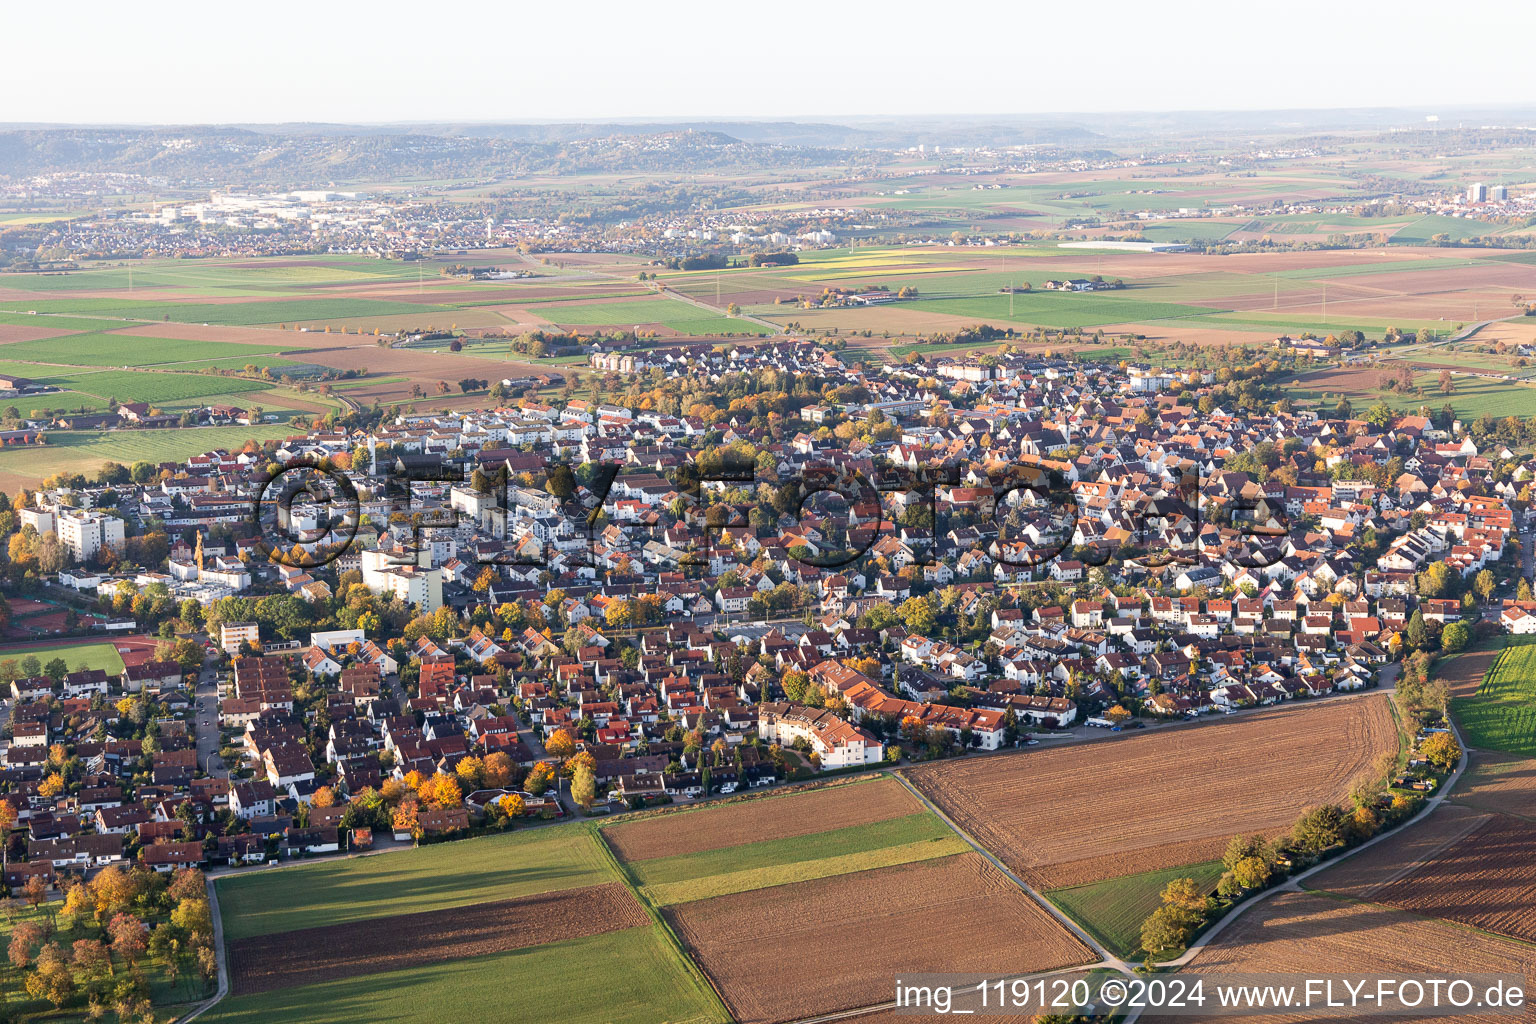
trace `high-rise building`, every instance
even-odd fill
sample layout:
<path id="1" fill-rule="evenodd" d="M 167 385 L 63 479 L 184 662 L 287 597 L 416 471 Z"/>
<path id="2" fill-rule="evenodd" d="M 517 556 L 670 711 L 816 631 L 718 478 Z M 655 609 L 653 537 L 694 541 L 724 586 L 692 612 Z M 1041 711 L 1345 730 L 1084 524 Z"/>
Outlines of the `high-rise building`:
<path id="1" fill-rule="evenodd" d="M 1506 201 L 1508 198 L 1508 190 L 1506 186 L 1502 185 L 1494 185 L 1489 190 L 1489 199 L 1493 201 Z"/>
<path id="2" fill-rule="evenodd" d="M 62 544 L 70 550 L 77 562 L 83 562 L 94 556 L 101 548 L 109 545 L 121 551 L 124 540 L 124 525 L 122 520 L 103 513 L 61 509 L 57 519 L 58 536 Z"/>
<path id="3" fill-rule="evenodd" d="M 1468 201 L 1475 203 L 1483 202 L 1487 200 L 1488 194 L 1487 186 L 1482 183 L 1476 183 L 1469 187 L 1467 194 Z"/>

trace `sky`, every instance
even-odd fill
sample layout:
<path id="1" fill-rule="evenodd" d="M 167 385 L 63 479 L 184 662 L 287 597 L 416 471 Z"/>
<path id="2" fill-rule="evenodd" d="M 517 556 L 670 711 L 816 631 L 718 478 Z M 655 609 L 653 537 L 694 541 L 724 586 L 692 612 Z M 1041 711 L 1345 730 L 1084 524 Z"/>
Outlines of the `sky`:
<path id="1" fill-rule="evenodd" d="M 0 122 L 167 124 L 206 123 L 468 121 L 730 118 L 833 119 L 860 116 L 1367 107 L 1438 108 L 1536 103 L 1536 79 L 1519 44 L 1500 55 L 1503 42 L 1536 36 L 1536 5 L 1526 0 L 1487 0 L 1455 5 L 1419 0 L 1290 0 L 1285 4 L 1100 0 L 1088 4 L 955 1 L 852 4 L 823 1 L 610 3 L 606 0 L 558 3 L 311 0 L 248 4 L 10 0 L 0 58 Z"/>

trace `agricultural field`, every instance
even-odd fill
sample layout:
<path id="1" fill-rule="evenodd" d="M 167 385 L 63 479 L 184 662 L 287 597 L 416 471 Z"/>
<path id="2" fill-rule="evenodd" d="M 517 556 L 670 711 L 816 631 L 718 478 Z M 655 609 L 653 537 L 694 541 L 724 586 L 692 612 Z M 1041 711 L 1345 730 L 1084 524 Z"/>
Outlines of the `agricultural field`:
<path id="1" fill-rule="evenodd" d="M 1045 889 L 1057 889 L 1205 861 L 1219 855 L 1233 834 L 1283 831 L 1308 805 L 1339 801 L 1379 754 L 1398 750 L 1398 730 L 1385 697 L 1369 695 L 1357 698 L 1276 708 L 1226 721 L 1168 728 L 1102 742 L 987 759 L 919 766 L 907 771 L 908 777 L 949 816 L 1030 883 Z M 1155 778 L 1161 791 L 1179 794 L 1176 808 L 1150 796 L 1142 781 Z M 1085 787 L 1080 780 L 1089 776 L 1107 781 L 1103 786 Z M 1273 753 L 1270 757 L 1254 758 L 1255 749 Z"/>
<path id="2" fill-rule="evenodd" d="M 676 1024 L 724 1024 L 725 1010 L 659 920 L 638 901 L 589 827 L 579 824 L 528 831 L 222 878 L 216 883 L 232 975 L 232 994 L 214 1007 L 205 1019 L 245 1024 L 276 1019 L 302 1023 L 382 1020 L 428 1024 L 442 1019 L 443 1006 L 496 1019 L 536 1019 L 557 999 L 563 1022 L 639 1024 L 657 1019 L 657 1006 Z M 583 985 L 564 984 L 574 965 L 581 965 Z"/>
<path id="3" fill-rule="evenodd" d="M 601 835 L 619 858 L 627 863 L 679 857 L 756 842 L 769 835 L 777 839 L 808 835 L 909 816 L 923 811 L 923 805 L 896 780 L 879 778 L 805 790 L 780 791 L 703 808 L 666 812 L 605 827 Z"/>
<path id="4" fill-rule="evenodd" d="M 1517 974 L 1536 986 L 1536 949 L 1464 928 L 1385 907 L 1359 903 L 1312 893 L 1279 892 L 1248 910 L 1198 954 L 1181 975 L 1281 972 L 1301 976 L 1354 975 L 1438 977 L 1452 964 L 1457 975 L 1476 973 Z M 1442 1022 L 1536 1020 L 1529 1007 L 1518 1016 L 1413 1016 L 1412 1020 Z M 1297 1024 L 1316 1019 L 1315 1015 L 1294 1013 L 1246 1016 L 1244 1020 L 1273 1024 Z M 1141 1020 L 1162 1021 L 1180 1018 L 1145 1015 Z"/>
<path id="5" fill-rule="evenodd" d="M 48 433 L 45 446 L 7 447 L 0 454 L 0 489 L 10 493 L 22 487 L 34 487 L 47 476 L 62 472 L 94 474 L 106 460 L 128 465 L 138 461 L 160 462 L 183 461 L 190 456 L 217 448 L 238 449 L 249 440 L 259 441 L 286 438 L 295 432 L 294 427 L 280 423 L 246 427 L 204 427 L 184 429 L 102 431 L 57 431 Z"/>
<path id="6" fill-rule="evenodd" d="M 1114 954 L 1126 958 L 1135 958 L 1140 949 L 1141 924 L 1161 905 L 1160 894 L 1169 882 L 1181 878 L 1192 878 L 1203 891 L 1213 892 L 1224 870 L 1221 860 L 1213 860 L 1195 864 L 1167 868 L 1140 874 L 1124 876 L 1086 885 L 1049 891 L 1047 897 Z"/>
<path id="7" fill-rule="evenodd" d="M 1440 673 L 1453 672 L 1451 710 L 1469 746 L 1480 749 L 1504 751 L 1529 757 L 1536 756 L 1536 636 L 1508 636 L 1496 656 L 1488 650 L 1459 655 L 1450 668 L 1442 668 Z M 1468 677 L 1486 664 L 1485 673 L 1473 691 Z"/>
<path id="8" fill-rule="evenodd" d="M 1087 963 L 1095 958 L 1034 901 L 975 852 L 897 866 L 851 873 L 684 903 L 663 911 L 678 935 L 716 985 L 739 1024 L 768 1024 L 889 1001 L 892 979 L 901 972 L 917 971 L 1025 973 Z M 838 964 L 838 969 L 795 971 L 789 983 L 783 957 L 789 949 L 801 964 Z M 861 936 L 867 941 L 849 942 L 849 936 Z"/>
<path id="9" fill-rule="evenodd" d="M 642 892 L 657 906 L 671 905 L 823 877 L 947 856 L 968 850 L 967 844 L 934 815 L 922 812 L 902 817 L 788 838 L 770 838 L 721 849 L 633 862 L 627 866 Z"/>
<path id="10" fill-rule="evenodd" d="M 303 987 L 285 987 L 259 994 L 228 996 L 199 1018 L 209 1024 L 266 1024 L 277 1019 L 289 1024 L 375 1024 L 384 1019 L 399 1024 L 439 1024 L 447 1007 L 466 1020 L 541 1020 L 558 1004 L 560 1021 L 575 1024 L 721 1024 L 728 1018 L 706 985 L 682 965 L 676 950 L 654 925 L 588 936 L 488 955 L 403 969 L 387 975 L 347 974 Z M 574 969 L 580 972 L 581 984 L 568 983 Z"/>
<path id="11" fill-rule="evenodd" d="M 296 930 L 322 923 L 337 925 L 414 912 L 446 909 L 616 881 L 615 875 L 587 829 L 557 828 L 427 846 L 379 858 L 369 857 L 334 860 L 274 871 L 236 875 L 220 880 L 217 889 L 227 941 Z"/>
<path id="12" fill-rule="evenodd" d="M 1476 751 L 1469 757 L 1469 767 L 1457 784 L 1451 798 L 1455 803 L 1479 810 L 1506 814 L 1536 820 L 1536 759 Z"/>
<path id="13" fill-rule="evenodd" d="M 1284 388 L 1292 397 L 1309 401 L 1327 400 L 1336 401 L 1339 396 L 1348 397 L 1357 410 L 1380 401 L 1397 410 L 1412 412 L 1426 406 L 1436 410 L 1448 403 L 1460 419 L 1469 422 L 1484 414 L 1499 418 L 1512 415 L 1524 417 L 1536 404 L 1536 381 L 1509 379 L 1509 375 L 1528 371 L 1452 368 L 1452 392 L 1447 395 L 1439 391 L 1438 368 L 1415 374 L 1416 393 L 1389 391 L 1380 386 L 1383 380 L 1397 365 L 1396 360 L 1369 367 L 1348 367 L 1317 370 L 1299 376 Z M 1440 348 L 1424 354 L 1424 362 L 1432 366 L 1440 362 Z"/>
<path id="14" fill-rule="evenodd" d="M 1457 840 L 1441 848 L 1406 872 L 1376 888 L 1368 897 L 1373 901 L 1424 916 L 1452 921 L 1526 942 L 1536 942 L 1536 823 L 1496 813 Z"/>

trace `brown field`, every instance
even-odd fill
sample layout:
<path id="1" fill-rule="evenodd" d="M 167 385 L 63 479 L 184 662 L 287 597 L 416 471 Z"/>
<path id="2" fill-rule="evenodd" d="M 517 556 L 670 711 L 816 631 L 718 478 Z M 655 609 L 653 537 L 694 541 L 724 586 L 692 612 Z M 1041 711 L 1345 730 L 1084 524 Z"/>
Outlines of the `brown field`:
<path id="1" fill-rule="evenodd" d="M 768 838 L 800 836 L 906 816 L 923 810 L 922 804 L 895 779 L 879 779 L 806 791 L 778 794 L 696 810 L 675 811 L 605 829 L 603 837 L 621 859 L 629 862 L 720 849 Z"/>
<path id="2" fill-rule="evenodd" d="M 1451 797 L 1457 803 L 1481 810 L 1536 819 L 1536 760 L 1497 753 L 1478 751 L 1472 754 L 1468 771 L 1463 775 Z"/>
<path id="3" fill-rule="evenodd" d="M 1506 815 L 1490 815 L 1477 830 L 1449 845 L 1407 873 L 1375 890 L 1372 900 L 1427 916 L 1453 921 L 1530 942 L 1536 942 L 1536 824 Z"/>
<path id="4" fill-rule="evenodd" d="M 1452 697 L 1472 696 L 1476 693 L 1488 671 L 1501 653 L 1502 647 L 1468 653 L 1464 653 L 1440 663 L 1435 670 L 1436 678 L 1444 682 Z"/>
<path id="5" fill-rule="evenodd" d="M 1371 899 L 1378 890 L 1411 871 L 1419 864 L 1458 842 L 1484 825 L 1491 816 L 1444 802 L 1423 820 L 1309 878 L 1304 884 L 1310 889 L 1330 891 L 1358 899 Z"/>
<path id="6" fill-rule="evenodd" d="M 1536 950 L 1440 922 L 1428 921 L 1385 907 L 1353 903 L 1305 893 L 1280 892 L 1247 912 L 1197 956 L 1183 974 L 1266 973 L 1281 972 L 1300 976 L 1347 975 L 1440 977 L 1473 973 L 1501 973 L 1523 976 L 1529 985 L 1536 981 Z M 1415 1021 L 1462 1024 L 1471 1020 L 1536 1022 L 1536 1012 L 1528 1006 L 1519 1016 L 1412 1016 Z M 1258 1024 L 1288 1024 L 1318 1019 L 1318 1015 L 1292 1013 L 1243 1017 Z M 1353 1019 L 1379 1022 L 1398 1018 L 1371 1016 Z M 1182 1018 L 1143 1016 L 1144 1022 Z"/>
<path id="7" fill-rule="evenodd" d="M 108 333 L 116 335 L 211 342 L 242 342 L 280 345 L 291 344 L 297 347 L 311 345 L 310 336 L 278 331 L 273 327 L 217 326 L 168 322 L 158 322 L 144 325 L 113 330 Z"/>
<path id="8" fill-rule="evenodd" d="M 1288 706 L 1221 722 L 1209 722 L 1052 750 L 910 768 L 908 777 L 959 824 L 1033 884 L 1055 889 L 1217 857 L 1232 834 L 1260 831 L 1278 835 L 1309 805 L 1340 801 L 1377 755 L 1397 747 L 1397 730 L 1384 697 L 1372 696 L 1320 704 Z"/>
<path id="9" fill-rule="evenodd" d="M 331 976 L 369 974 L 476 956 L 647 925 L 650 919 L 621 882 L 443 910 L 285 932 L 233 941 L 229 951 L 234 993 L 256 993 L 311 983 Z"/>
<path id="10" fill-rule="evenodd" d="M 1252 345 L 1269 346 L 1276 331 L 1258 331 L 1242 328 L 1189 328 L 1182 325 L 1171 326 L 1155 323 L 1126 323 L 1106 325 L 1095 330 L 1103 330 L 1106 336 L 1129 334 L 1138 334 L 1155 343 L 1171 343 L 1177 341 L 1197 345 Z M 1081 349 L 1086 354 L 1092 354 L 1092 347 Z"/>
<path id="11" fill-rule="evenodd" d="M 75 332 L 64 330 L 26 325 L 6 325 L 0 324 L 0 344 L 7 343 L 40 340 L 68 335 Z"/>
<path id="12" fill-rule="evenodd" d="M 906 971 L 928 971 L 1020 974 L 1090 962 L 1095 958 L 1031 899 L 976 853 L 968 853 L 924 862 L 812 880 L 684 904 L 665 912 L 740 1024 L 764 1024 L 885 1002 L 891 998 L 893 979 Z M 801 969 L 786 964 L 786 950 Z"/>

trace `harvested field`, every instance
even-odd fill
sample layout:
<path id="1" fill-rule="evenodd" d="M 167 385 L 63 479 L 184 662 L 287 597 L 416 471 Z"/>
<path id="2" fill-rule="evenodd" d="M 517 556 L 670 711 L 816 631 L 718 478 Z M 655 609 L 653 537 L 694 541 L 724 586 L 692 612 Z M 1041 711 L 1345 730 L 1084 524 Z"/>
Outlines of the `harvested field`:
<path id="1" fill-rule="evenodd" d="M 43 327 L 36 327 L 24 325 L 10 325 L 0 324 L 0 344 L 41 340 L 67 335 L 73 332 L 65 330 Z"/>
<path id="2" fill-rule="evenodd" d="M 1397 729 L 1384 697 L 1373 696 L 1323 704 L 1284 707 L 1223 722 L 1207 722 L 1103 742 L 1009 756 L 921 766 L 908 771 L 908 777 L 951 817 L 1030 882 L 1044 888 L 1059 888 L 1217 858 L 1232 835 L 1258 831 L 1278 835 L 1309 805 L 1344 800 L 1351 785 L 1381 752 L 1397 750 Z M 1177 803 L 1156 798 L 1155 793 L 1178 793 Z"/>
<path id="3" fill-rule="evenodd" d="M 1509 973 L 1536 982 L 1536 950 L 1448 924 L 1428 921 L 1385 907 L 1347 902 L 1311 894 L 1280 892 L 1247 912 L 1197 956 L 1182 974 L 1279 973 L 1319 976 L 1344 973 L 1383 976 L 1442 977 L 1448 969 L 1459 975 L 1474 973 Z M 1536 1022 L 1536 1013 L 1529 1006 L 1519 1015 L 1412 1017 L 1415 1021 L 1463 1024 L 1472 1020 Z M 1293 1013 L 1243 1017 L 1247 1021 L 1269 1024 L 1290 1024 L 1318 1019 L 1316 1014 Z M 1184 1018 L 1142 1016 L 1148 1022 Z M 1373 1016 L 1352 1019 L 1378 1022 L 1388 1018 Z"/>
<path id="4" fill-rule="evenodd" d="M 721 849 L 762 840 L 806 835 L 920 813 L 924 808 L 900 783 L 890 778 L 879 779 L 807 791 L 785 793 L 708 808 L 668 813 L 604 829 L 603 836 L 621 860 L 632 862 Z"/>
<path id="5" fill-rule="evenodd" d="M 1020 974 L 1089 962 L 1094 957 L 1023 892 L 977 854 L 969 853 L 897 867 L 853 873 L 685 904 L 665 912 L 705 972 L 710 975 L 739 1023 L 763 1024 L 881 1003 L 891 998 L 892 979 L 904 971 L 930 971 Z M 838 967 L 794 972 L 793 984 L 786 984 L 785 950 L 801 963 Z"/>
<path id="6" fill-rule="evenodd" d="M 1454 801 L 1472 808 L 1536 820 L 1536 760 L 1480 751 L 1472 754 L 1468 770 L 1462 777 L 1452 795 Z"/>
<path id="7" fill-rule="evenodd" d="M 311 343 L 308 335 L 278 331 L 272 328 L 210 325 L 163 322 L 113 330 L 109 333 L 123 336 L 161 338 L 207 342 L 260 343 L 301 349 Z"/>
<path id="8" fill-rule="evenodd" d="M 1378 890 L 1413 870 L 1417 865 L 1456 843 L 1485 824 L 1491 816 L 1444 802 L 1424 820 L 1309 878 L 1305 884 L 1308 889 L 1325 890 L 1360 899 L 1372 899 Z"/>
<path id="9" fill-rule="evenodd" d="M 376 973 L 477 956 L 648 925 L 650 919 L 621 882 L 376 920 L 311 928 L 238 940 L 230 945 L 230 959 L 234 993 L 245 994 L 318 982 L 331 976 Z"/>
<path id="10" fill-rule="evenodd" d="M 1374 901 L 1425 915 L 1468 925 L 1529 942 L 1536 942 L 1536 824 L 1506 815 L 1491 815 L 1475 830 L 1400 877 L 1377 889 L 1371 897 Z"/>

